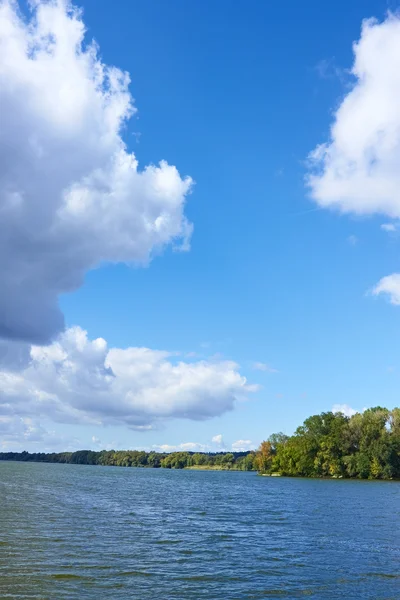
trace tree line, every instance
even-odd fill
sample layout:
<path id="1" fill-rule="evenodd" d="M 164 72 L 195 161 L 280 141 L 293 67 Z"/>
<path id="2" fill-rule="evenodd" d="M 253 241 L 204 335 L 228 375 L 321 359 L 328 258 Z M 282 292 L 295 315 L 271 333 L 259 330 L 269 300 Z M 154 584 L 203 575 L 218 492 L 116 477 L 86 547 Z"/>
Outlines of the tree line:
<path id="1" fill-rule="evenodd" d="M 261 474 L 290 476 L 374 479 L 400 479 L 400 409 L 396 408 L 391 411 L 380 406 L 348 417 L 341 413 L 328 412 L 308 417 L 291 437 L 281 433 L 271 435 L 267 440 L 262 442 L 257 452 L 219 452 L 215 453 L 181 452 L 161 453 L 157 452 L 104 450 L 97 452 L 90 450 L 83 450 L 75 452 L 50 453 L 6 452 L 0 453 L 0 460 L 28 461 L 111 466 L 184 469 L 186 468 L 257 471 Z"/>
<path id="2" fill-rule="evenodd" d="M 264 474 L 278 474 L 288 476 L 375 479 L 400 479 L 400 409 L 389 410 L 381 407 L 375 407 L 349 417 L 341 413 L 328 412 L 310 417 L 298 428 L 293 436 L 289 437 L 283 434 L 275 434 L 261 444 L 255 460 L 257 470 Z"/>
<path id="3" fill-rule="evenodd" d="M 171 468 L 175 469 L 196 468 L 227 470 L 254 470 L 255 452 L 225 452 L 211 453 L 177 452 L 166 453 L 137 451 L 118 451 L 112 450 L 104 451 L 81 450 L 74 452 L 50 453 L 7 452 L 0 453 L 0 460 L 7 460 L 29 462 L 41 462 L 94 465 L 126 467 Z"/>

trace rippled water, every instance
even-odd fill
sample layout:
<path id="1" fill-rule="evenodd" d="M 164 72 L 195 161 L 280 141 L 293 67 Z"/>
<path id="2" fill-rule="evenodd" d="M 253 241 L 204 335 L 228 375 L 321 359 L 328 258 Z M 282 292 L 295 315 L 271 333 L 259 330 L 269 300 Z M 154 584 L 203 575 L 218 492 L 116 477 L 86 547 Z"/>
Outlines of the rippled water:
<path id="1" fill-rule="evenodd" d="M 267 598 L 376 599 L 400 599 L 400 482 L 329 481 L 257 477 L 254 473 L 178 471 L 104 467 L 0 462 L 0 598 L 53 600 L 192 599 L 222 600 Z"/>

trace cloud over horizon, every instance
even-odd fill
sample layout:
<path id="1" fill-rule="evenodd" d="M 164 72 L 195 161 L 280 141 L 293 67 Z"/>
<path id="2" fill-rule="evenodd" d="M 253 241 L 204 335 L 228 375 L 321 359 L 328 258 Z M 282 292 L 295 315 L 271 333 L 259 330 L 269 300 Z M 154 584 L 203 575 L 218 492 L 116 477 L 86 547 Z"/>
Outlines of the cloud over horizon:
<path id="1" fill-rule="evenodd" d="M 232 443 L 232 451 L 237 452 L 246 452 L 251 450 L 255 450 L 256 447 L 254 443 L 250 440 L 238 440 Z"/>
<path id="2" fill-rule="evenodd" d="M 2 109 L 2 123 L 0 135 L 0 276 L 7 293 L 0 296 L 0 338 L 22 340 L 40 344 L 50 342 L 64 327 L 64 319 L 58 305 L 58 295 L 78 289 L 87 271 L 105 262 L 121 262 L 145 265 L 168 244 L 188 250 L 192 227 L 184 215 L 185 202 L 192 185 L 190 177 L 182 178 L 176 168 L 164 161 L 140 169 L 135 155 L 128 150 L 121 134 L 136 110 L 129 89 L 129 74 L 100 61 L 96 43 L 85 43 L 85 28 L 80 11 L 65 1 L 45 2 L 40 0 L 31 4 L 32 13 L 27 20 L 19 13 L 17 3 L 7 0 L 0 0 L 0 102 Z"/>
<path id="3" fill-rule="evenodd" d="M 247 398 L 248 394 L 256 391 L 257 386 L 248 384 L 247 379 L 240 374 L 238 365 L 232 361 L 220 360 L 189 362 L 179 361 L 175 354 L 147 348 L 108 348 L 106 341 L 101 338 L 90 340 L 85 331 L 76 326 L 65 331 L 49 346 L 31 346 L 29 361 L 23 365 L 18 361 L 0 370 L 0 413 L 7 417 L 45 417 L 55 422 L 103 425 L 124 425 L 133 430 L 145 431 L 157 427 L 166 420 L 173 418 L 205 420 L 232 410 L 236 403 Z"/>
<path id="4" fill-rule="evenodd" d="M 334 404 L 332 407 L 332 412 L 335 413 L 341 413 L 345 416 L 347 417 L 351 417 L 355 415 L 358 411 L 347 404 Z"/>

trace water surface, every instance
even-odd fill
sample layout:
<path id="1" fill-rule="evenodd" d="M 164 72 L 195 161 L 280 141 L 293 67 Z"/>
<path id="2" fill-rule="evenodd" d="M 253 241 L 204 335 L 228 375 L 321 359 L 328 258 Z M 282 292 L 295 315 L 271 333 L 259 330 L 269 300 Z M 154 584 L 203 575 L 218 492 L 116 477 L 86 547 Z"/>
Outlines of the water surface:
<path id="1" fill-rule="evenodd" d="M 276 478 L 257 477 L 255 473 L 180 471 L 71 465 L 0 462 L 0 599 L 75 600 L 161 600 L 198 599 L 217 600 L 279 598 L 355 599 L 400 599 L 400 483 Z"/>

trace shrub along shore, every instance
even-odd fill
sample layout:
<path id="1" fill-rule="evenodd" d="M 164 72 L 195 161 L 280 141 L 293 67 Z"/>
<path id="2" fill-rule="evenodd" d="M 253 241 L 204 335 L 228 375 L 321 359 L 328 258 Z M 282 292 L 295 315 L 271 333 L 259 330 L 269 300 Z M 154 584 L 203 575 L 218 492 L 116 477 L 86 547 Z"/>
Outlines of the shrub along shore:
<path id="1" fill-rule="evenodd" d="M 134 467 L 184 469 L 258 471 L 261 475 L 374 479 L 400 479 L 400 409 L 396 408 L 391 411 L 380 406 L 348 417 L 340 413 L 327 412 L 310 417 L 290 436 L 280 433 L 272 435 L 262 443 L 257 451 L 243 452 L 176 452 L 166 453 L 131 450 L 123 451 L 105 450 L 101 451 L 83 450 L 75 452 L 49 453 L 8 452 L 0 453 L 0 460 Z"/>

